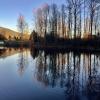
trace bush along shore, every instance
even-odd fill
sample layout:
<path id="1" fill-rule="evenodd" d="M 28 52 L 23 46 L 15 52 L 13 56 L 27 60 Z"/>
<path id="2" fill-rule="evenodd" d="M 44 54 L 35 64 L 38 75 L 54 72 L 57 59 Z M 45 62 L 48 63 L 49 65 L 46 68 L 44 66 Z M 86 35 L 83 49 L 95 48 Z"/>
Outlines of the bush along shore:
<path id="1" fill-rule="evenodd" d="M 30 42 L 28 41 L 4 41 L 4 44 L 1 46 L 10 47 L 29 47 Z"/>
<path id="2" fill-rule="evenodd" d="M 100 52 L 100 39 L 99 38 L 97 39 L 55 39 L 51 38 L 54 40 L 48 40 L 50 39 L 45 40 L 42 38 L 40 39 L 34 40 L 36 39 L 32 40 L 31 41 L 31 47 L 34 48 L 38 49 L 51 50 L 59 50 L 57 51 L 61 50 L 59 51 L 64 50 L 66 50 L 71 51 L 69 50 L 82 51 L 89 51 L 87 52 L 92 51 Z"/>

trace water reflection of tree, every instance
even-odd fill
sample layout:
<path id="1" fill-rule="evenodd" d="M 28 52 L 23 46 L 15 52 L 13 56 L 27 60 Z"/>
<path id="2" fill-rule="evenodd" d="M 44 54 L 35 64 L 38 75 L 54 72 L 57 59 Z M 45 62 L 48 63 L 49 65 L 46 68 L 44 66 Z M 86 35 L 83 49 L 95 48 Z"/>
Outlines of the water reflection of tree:
<path id="1" fill-rule="evenodd" d="M 97 56 L 95 55 L 89 55 L 89 60 L 88 73 L 88 79 L 86 87 L 87 95 L 88 99 L 93 100 L 97 100 L 100 98 L 98 97 L 100 94 L 100 73 L 99 75 L 97 70 L 99 70 L 99 69 L 96 65 L 96 60 Z M 96 96 L 95 97 L 95 95 L 96 95 Z"/>
<path id="2" fill-rule="evenodd" d="M 48 86 L 55 87 L 59 86 L 65 90 L 66 98 L 69 100 L 76 100 L 74 99 L 80 100 L 81 97 L 87 98 L 89 100 L 97 100 L 99 98 L 100 92 L 100 62 L 100 56 L 95 54 L 90 54 L 66 53 L 59 53 L 47 54 L 44 52 L 39 52 L 39 54 L 37 58 L 36 71 L 35 75 L 38 81 L 42 82 L 45 86 Z"/>
<path id="3" fill-rule="evenodd" d="M 26 49 L 20 49 L 19 53 L 18 62 L 18 71 L 20 76 L 22 76 L 24 74 L 26 67 L 27 69 L 28 63 L 28 50 Z"/>
<path id="4" fill-rule="evenodd" d="M 33 48 L 32 47 L 30 51 L 32 52 L 30 52 L 32 57 L 33 57 L 34 60 L 37 56 L 38 56 L 39 52 L 37 49 Z"/>
<path id="5" fill-rule="evenodd" d="M 2 58 L 6 58 L 7 57 L 15 54 L 19 52 L 19 49 L 17 48 L 8 48 L 4 47 L 3 49 L 0 49 L 0 55 Z"/>

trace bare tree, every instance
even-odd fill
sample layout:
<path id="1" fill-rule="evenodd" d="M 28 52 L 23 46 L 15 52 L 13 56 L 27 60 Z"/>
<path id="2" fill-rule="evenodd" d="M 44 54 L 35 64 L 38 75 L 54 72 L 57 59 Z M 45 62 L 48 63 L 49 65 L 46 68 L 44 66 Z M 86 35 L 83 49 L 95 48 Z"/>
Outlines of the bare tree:
<path id="1" fill-rule="evenodd" d="M 68 22 L 67 20 L 68 26 L 67 33 L 69 38 L 72 38 L 72 8 L 73 4 L 72 6 L 72 0 L 66 0 L 67 4 L 68 16 Z"/>
<path id="2" fill-rule="evenodd" d="M 57 35 L 60 39 L 61 29 L 61 14 L 60 13 L 62 12 L 58 11 L 57 20 Z"/>
<path id="3" fill-rule="evenodd" d="M 26 24 L 24 16 L 21 14 L 20 14 L 17 21 L 18 25 L 17 23 L 18 30 L 21 34 L 21 40 L 23 40 L 23 36 Z"/>
<path id="4" fill-rule="evenodd" d="M 38 35 L 40 36 L 44 35 L 42 34 L 43 32 L 43 22 L 42 9 L 40 8 L 39 7 L 37 11 L 37 15 L 36 18 L 37 16 L 36 22 L 37 20 L 36 24 Z"/>
<path id="5" fill-rule="evenodd" d="M 88 10 L 90 15 L 89 16 L 90 20 L 89 31 L 91 38 L 94 32 L 96 34 L 97 25 L 96 25 L 98 17 L 98 11 L 100 8 L 100 1 L 98 0 L 89 0 L 87 1 L 88 5 Z"/>
<path id="6" fill-rule="evenodd" d="M 44 33 L 44 37 L 45 37 L 47 33 L 48 23 L 48 19 L 49 9 L 49 5 L 48 4 L 44 4 L 42 9 L 43 11 L 43 21 Z"/>
<path id="7" fill-rule="evenodd" d="M 61 9 L 61 19 L 62 29 L 62 33 L 63 39 L 66 35 L 66 30 L 65 21 L 66 15 L 65 10 L 66 8 L 64 4 L 62 4 Z"/>
<path id="8" fill-rule="evenodd" d="M 57 34 L 57 14 L 58 16 L 57 12 L 58 14 L 57 5 L 56 4 L 52 4 L 51 7 L 51 31 L 52 31 L 54 36 L 58 35 Z"/>
<path id="9" fill-rule="evenodd" d="M 82 35 L 81 30 L 82 32 L 82 26 L 81 28 L 82 24 L 81 21 L 82 23 L 82 6 L 83 0 L 66 0 L 67 6 L 67 16 L 68 14 L 67 19 L 68 27 L 68 31 L 67 31 L 70 38 L 74 37 L 72 36 L 73 34 L 75 39 L 77 37 L 81 38 L 81 33 Z"/>

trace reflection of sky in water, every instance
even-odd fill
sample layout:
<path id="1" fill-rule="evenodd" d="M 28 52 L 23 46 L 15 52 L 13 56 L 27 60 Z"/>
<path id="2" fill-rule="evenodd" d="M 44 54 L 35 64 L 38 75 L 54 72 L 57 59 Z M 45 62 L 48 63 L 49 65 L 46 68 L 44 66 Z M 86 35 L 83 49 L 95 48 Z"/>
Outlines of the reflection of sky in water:
<path id="1" fill-rule="evenodd" d="M 28 100 L 55 100 L 65 100 L 65 98 L 68 100 L 77 98 L 77 100 L 89 100 L 91 97 L 91 100 L 97 100 L 98 95 L 100 95 L 99 87 L 100 85 L 100 55 L 79 54 L 70 53 L 60 54 L 45 55 L 45 53 L 41 52 L 35 53 L 34 57 L 31 56 L 33 56 L 33 52 L 32 51 L 30 56 L 30 50 L 19 50 L 15 49 L 17 50 L 9 50 L 4 53 L 5 54 L 0 53 L 0 99 L 3 100 L 13 100 L 11 99 L 18 100 L 23 100 L 21 99 Z M 96 84 L 97 82 L 99 85 L 98 87 Z M 91 92 L 91 88 L 92 86 L 92 90 Z"/>

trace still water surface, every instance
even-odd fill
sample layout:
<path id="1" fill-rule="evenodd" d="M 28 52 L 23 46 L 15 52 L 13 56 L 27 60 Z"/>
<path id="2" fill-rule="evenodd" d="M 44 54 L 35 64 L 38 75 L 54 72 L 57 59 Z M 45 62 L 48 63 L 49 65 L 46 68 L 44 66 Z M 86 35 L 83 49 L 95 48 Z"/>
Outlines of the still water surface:
<path id="1" fill-rule="evenodd" d="M 72 52 L 54 53 L 50 53 L 42 51 L 37 51 L 35 50 L 31 51 L 28 49 L 22 49 L 24 50 L 19 49 L 7 48 L 4 48 L 0 49 L 0 100 L 99 100 L 100 96 L 100 54 L 92 53 L 78 53 Z"/>

